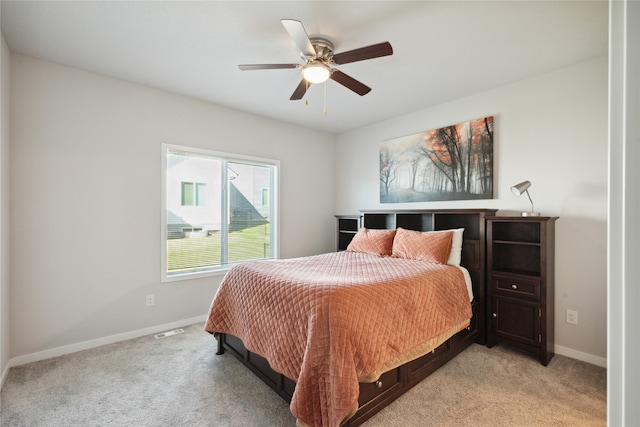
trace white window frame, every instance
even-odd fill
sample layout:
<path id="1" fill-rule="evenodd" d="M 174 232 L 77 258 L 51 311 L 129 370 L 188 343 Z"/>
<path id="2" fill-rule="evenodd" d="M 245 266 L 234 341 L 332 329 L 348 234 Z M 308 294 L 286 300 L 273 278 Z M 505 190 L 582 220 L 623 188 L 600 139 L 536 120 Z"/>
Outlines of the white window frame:
<path id="1" fill-rule="evenodd" d="M 245 162 L 274 167 L 269 197 L 269 201 L 272 212 L 270 235 L 271 254 L 273 259 L 277 259 L 279 254 L 279 182 L 280 164 L 279 160 L 256 157 L 223 152 L 174 144 L 162 143 L 161 148 L 161 246 L 161 283 L 173 282 L 205 277 L 224 275 L 234 264 L 227 264 L 202 271 L 168 275 L 166 270 L 167 262 L 167 246 L 166 242 L 168 233 L 167 220 L 167 155 L 168 150 L 180 151 L 214 157 L 233 162 Z M 222 209 L 227 209 L 226 197 L 224 198 Z M 224 182 L 226 182 L 226 169 L 223 173 Z"/>

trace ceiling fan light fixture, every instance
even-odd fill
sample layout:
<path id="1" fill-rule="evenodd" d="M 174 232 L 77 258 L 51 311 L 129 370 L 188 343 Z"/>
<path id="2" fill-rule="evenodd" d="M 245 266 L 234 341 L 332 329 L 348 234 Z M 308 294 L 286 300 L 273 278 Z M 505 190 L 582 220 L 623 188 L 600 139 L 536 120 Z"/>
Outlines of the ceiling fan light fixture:
<path id="1" fill-rule="evenodd" d="M 313 84 L 322 83 L 329 79 L 331 72 L 330 68 L 322 62 L 313 62 L 304 66 L 302 72 L 304 79 Z"/>

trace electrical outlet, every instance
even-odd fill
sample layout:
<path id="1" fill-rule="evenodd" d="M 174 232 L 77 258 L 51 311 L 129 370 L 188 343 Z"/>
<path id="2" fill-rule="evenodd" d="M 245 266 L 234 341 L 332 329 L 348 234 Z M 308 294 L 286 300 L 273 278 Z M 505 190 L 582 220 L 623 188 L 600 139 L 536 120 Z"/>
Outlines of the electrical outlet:
<path id="1" fill-rule="evenodd" d="M 152 294 L 150 294 L 146 296 L 146 305 L 147 307 L 155 305 L 154 304 L 154 295 Z"/>
<path id="2" fill-rule="evenodd" d="M 567 323 L 577 325 L 578 323 L 578 312 L 574 310 L 568 310 L 567 308 L 566 313 L 566 321 Z"/>

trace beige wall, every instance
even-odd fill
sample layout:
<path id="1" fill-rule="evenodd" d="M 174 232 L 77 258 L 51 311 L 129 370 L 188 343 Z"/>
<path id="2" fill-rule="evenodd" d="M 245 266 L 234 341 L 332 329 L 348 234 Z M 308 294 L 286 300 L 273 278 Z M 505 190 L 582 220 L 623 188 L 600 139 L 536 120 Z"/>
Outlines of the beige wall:
<path id="1" fill-rule="evenodd" d="M 203 319 L 220 281 L 221 276 L 168 283 L 160 283 L 161 211 L 161 143 L 170 143 L 280 160 L 280 256 L 285 257 L 309 255 L 332 250 L 334 238 L 334 179 L 335 137 L 214 105 L 19 55 L 12 55 L 12 151 L 12 213 L 11 356 L 24 362 L 87 346 L 105 343 L 105 340 L 127 338 L 132 331 L 147 332 L 176 322 Z M 145 307 L 146 294 L 155 294 L 155 306 Z"/>
<path id="2" fill-rule="evenodd" d="M 9 203 L 10 195 L 9 167 L 10 161 L 10 53 L 2 35 L 0 49 L 1 53 L 0 62 L 0 172 L 0 387 L 9 368 L 10 350 L 10 267 L 9 265 L 10 255 L 9 243 L 10 227 Z"/>
<path id="3" fill-rule="evenodd" d="M 468 202 L 392 205 L 396 207 L 487 207 L 518 211 L 527 208 L 526 200 L 512 196 L 507 187 L 526 178 L 533 181 L 532 196 L 542 214 L 560 216 L 557 229 L 556 288 L 556 352 L 603 365 L 606 360 L 606 115 L 607 73 L 605 57 L 355 131 L 335 137 L 15 54 L 12 58 L 13 117 L 12 158 L 13 225 L 11 305 L 18 308 L 11 315 L 11 356 L 27 361 L 57 349 L 202 316 L 219 282 L 218 278 L 159 284 L 160 143 L 166 142 L 278 159 L 282 161 L 281 254 L 282 258 L 317 253 L 333 249 L 333 215 L 378 207 L 378 143 L 383 140 L 486 115 L 495 116 L 495 200 Z M 563 322 L 566 308 L 579 311 L 578 326 Z M 144 295 L 155 293 L 156 305 L 150 309 L 144 306 Z"/>
<path id="4" fill-rule="evenodd" d="M 555 339 L 556 352 L 604 366 L 606 362 L 607 278 L 606 274 L 607 182 L 607 57 L 597 59 L 390 120 L 339 136 L 337 150 L 336 208 L 338 213 L 353 213 L 361 209 L 394 208 L 484 207 L 510 211 L 526 210 L 531 208 L 526 197 L 514 197 L 509 190 L 510 186 L 527 179 L 533 183 L 530 192 L 537 210 L 544 215 L 560 217 L 556 225 L 556 270 Z M 494 200 L 393 204 L 379 204 L 379 145 L 381 141 L 489 115 L 494 115 Z M 579 314 L 578 326 L 565 323 L 566 309 L 577 310 Z"/>

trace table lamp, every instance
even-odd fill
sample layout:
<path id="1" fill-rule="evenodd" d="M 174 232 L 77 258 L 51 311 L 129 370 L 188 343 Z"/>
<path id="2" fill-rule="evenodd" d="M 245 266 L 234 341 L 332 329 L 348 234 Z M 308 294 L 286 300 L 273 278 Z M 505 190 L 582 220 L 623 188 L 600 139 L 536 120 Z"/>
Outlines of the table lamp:
<path id="1" fill-rule="evenodd" d="M 528 197 L 531 204 L 531 212 L 521 212 L 522 217 L 535 216 L 540 216 L 540 212 L 534 212 L 534 207 L 533 202 L 529 194 L 528 189 L 531 185 L 531 182 L 527 180 L 515 185 L 511 187 L 511 191 L 514 195 L 519 196 L 526 192 Z"/>

